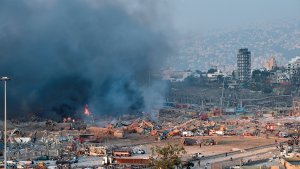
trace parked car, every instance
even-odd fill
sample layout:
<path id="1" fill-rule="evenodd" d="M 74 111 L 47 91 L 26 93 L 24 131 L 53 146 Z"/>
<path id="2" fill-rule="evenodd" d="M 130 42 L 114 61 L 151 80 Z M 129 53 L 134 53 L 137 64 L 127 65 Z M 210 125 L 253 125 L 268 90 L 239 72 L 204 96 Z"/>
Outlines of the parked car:
<path id="1" fill-rule="evenodd" d="M 286 132 L 280 132 L 279 131 L 278 136 L 284 138 L 286 138 L 290 135 Z"/>
<path id="2" fill-rule="evenodd" d="M 70 163 L 78 163 L 78 157 L 76 156 L 74 157 L 70 160 Z"/>
<path id="3" fill-rule="evenodd" d="M 192 153 L 192 158 L 193 160 L 197 160 L 204 157 L 205 156 L 201 153 L 194 153 L 193 155 Z"/>
<path id="4" fill-rule="evenodd" d="M 49 156 L 40 156 L 35 159 L 37 161 L 49 160 Z"/>
<path id="5" fill-rule="evenodd" d="M 145 150 L 138 148 L 139 149 L 134 149 L 133 152 L 135 154 L 145 154 Z"/>
<path id="6" fill-rule="evenodd" d="M 7 163 L 8 166 L 16 166 L 17 165 L 19 161 L 14 159 L 15 160 L 8 160 Z"/>

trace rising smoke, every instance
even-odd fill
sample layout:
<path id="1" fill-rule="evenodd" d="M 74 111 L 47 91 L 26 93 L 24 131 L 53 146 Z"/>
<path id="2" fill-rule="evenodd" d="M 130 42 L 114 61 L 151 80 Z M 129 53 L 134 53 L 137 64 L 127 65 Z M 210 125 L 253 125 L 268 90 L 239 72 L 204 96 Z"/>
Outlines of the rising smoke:
<path id="1" fill-rule="evenodd" d="M 9 76 L 14 79 L 8 83 L 8 94 L 9 112 L 17 117 L 25 116 L 29 113 L 36 113 L 40 116 L 58 118 L 73 114 L 82 111 L 85 104 L 89 104 L 94 113 L 115 115 L 122 113 L 129 113 L 147 111 L 161 103 L 164 94 L 163 86 L 158 81 L 148 80 L 149 73 L 158 71 L 163 65 L 165 58 L 171 53 L 171 46 L 168 40 L 163 18 L 160 16 L 157 3 L 146 1 L 127 1 L 117 0 L 113 2 L 90 0 L 83 1 L 77 0 L 67 1 L 15 0 L 1 0 L 0 5 L 0 74 Z"/>

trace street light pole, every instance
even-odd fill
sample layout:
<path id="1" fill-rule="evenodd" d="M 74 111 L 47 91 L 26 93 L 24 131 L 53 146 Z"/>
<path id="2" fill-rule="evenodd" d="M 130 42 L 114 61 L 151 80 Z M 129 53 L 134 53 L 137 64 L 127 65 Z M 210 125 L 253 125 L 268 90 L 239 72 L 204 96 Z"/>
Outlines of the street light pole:
<path id="1" fill-rule="evenodd" d="M 11 79 L 7 77 L 1 77 L 1 79 L 0 80 L 4 82 L 4 154 L 3 152 L 4 158 L 4 169 L 8 168 L 7 167 L 7 149 L 6 151 L 7 147 L 7 126 L 6 128 L 7 120 L 7 116 L 6 101 L 6 82 Z"/>

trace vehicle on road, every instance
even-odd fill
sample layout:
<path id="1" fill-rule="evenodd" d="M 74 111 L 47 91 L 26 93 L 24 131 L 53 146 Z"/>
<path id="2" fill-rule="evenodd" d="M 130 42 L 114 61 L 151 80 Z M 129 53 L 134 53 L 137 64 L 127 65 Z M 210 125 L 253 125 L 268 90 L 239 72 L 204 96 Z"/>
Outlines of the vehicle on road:
<path id="1" fill-rule="evenodd" d="M 205 156 L 201 153 L 195 153 L 191 155 L 193 160 L 197 160 L 202 158 Z"/>
<path id="2" fill-rule="evenodd" d="M 133 153 L 136 154 L 145 154 L 145 150 L 138 148 L 137 149 L 133 149 Z"/>

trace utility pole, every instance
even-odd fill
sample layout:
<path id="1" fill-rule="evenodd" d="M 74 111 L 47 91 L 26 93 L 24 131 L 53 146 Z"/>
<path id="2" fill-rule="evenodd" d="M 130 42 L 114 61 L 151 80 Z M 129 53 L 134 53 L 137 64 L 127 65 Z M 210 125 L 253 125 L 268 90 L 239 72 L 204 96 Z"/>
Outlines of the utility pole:
<path id="1" fill-rule="evenodd" d="M 46 155 L 48 159 L 49 156 L 49 140 L 45 140 L 46 146 Z M 49 133 L 47 129 L 46 134 L 47 139 L 48 137 L 48 135 Z"/>
<path id="2" fill-rule="evenodd" d="M 221 102 L 220 105 L 221 114 L 223 114 L 223 108 L 224 96 L 225 82 L 225 74 L 226 70 L 225 69 L 225 65 L 220 65 L 223 66 L 223 72 L 224 70 L 223 77 L 222 92 L 220 102 Z"/>
<path id="3" fill-rule="evenodd" d="M 7 167 L 7 116 L 6 101 L 6 82 L 11 79 L 7 77 L 1 77 L 1 81 L 5 82 L 4 83 L 4 154 L 3 152 L 4 158 L 4 169 L 8 168 Z"/>
<path id="4" fill-rule="evenodd" d="M 223 81 L 222 90 L 221 102 L 220 106 L 222 112 L 223 109 L 223 103 L 224 93 L 225 81 L 225 77 L 223 77 Z"/>

